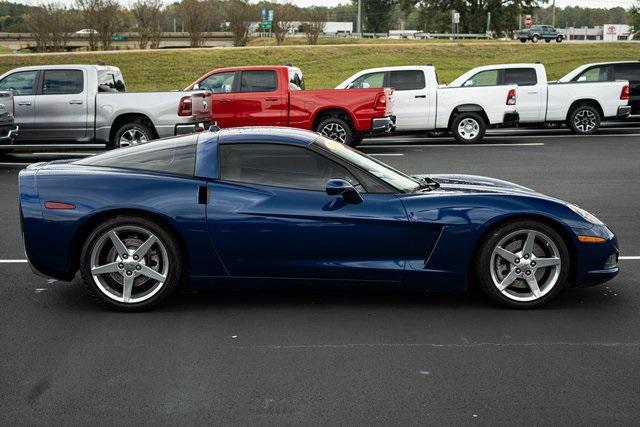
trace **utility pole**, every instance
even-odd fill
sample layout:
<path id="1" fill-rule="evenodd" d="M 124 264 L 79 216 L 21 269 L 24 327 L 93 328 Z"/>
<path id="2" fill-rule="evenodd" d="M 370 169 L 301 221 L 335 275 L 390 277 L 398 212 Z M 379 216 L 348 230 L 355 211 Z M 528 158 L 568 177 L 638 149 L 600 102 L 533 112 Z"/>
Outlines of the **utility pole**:
<path id="1" fill-rule="evenodd" d="M 552 26 L 555 27 L 556 25 L 556 2 L 557 1 L 553 0 L 552 5 Z"/>
<path id="2" fill-rule="evenodd" d="M 490 31 L 491 23 L 491 12 L 487 12 L 487 19 L 486 30 L 487 34 L 489 34 L 491 30 Z"/>
<path id="3" fill-rule="evenodd" d="M 362 33 L 362 21 L 361 17 L 362 9 L 362 0 L 358 0 L 357 20 L 357 32 L 361 37 Z"/>

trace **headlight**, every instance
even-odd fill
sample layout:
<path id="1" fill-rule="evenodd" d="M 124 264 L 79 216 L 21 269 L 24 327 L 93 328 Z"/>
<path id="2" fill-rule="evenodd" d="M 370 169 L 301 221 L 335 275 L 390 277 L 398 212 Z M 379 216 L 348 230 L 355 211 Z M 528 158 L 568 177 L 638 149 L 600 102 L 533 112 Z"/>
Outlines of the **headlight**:
<path id="1" fill-rule="evenodd" d="M 585 210 L 575 205 L 569 204 L 566 205 L 573 211 L 579 215 L 584 219 L 589 222 L 596 225 L 603 225 L 605 224 L 592 214 Z"/>

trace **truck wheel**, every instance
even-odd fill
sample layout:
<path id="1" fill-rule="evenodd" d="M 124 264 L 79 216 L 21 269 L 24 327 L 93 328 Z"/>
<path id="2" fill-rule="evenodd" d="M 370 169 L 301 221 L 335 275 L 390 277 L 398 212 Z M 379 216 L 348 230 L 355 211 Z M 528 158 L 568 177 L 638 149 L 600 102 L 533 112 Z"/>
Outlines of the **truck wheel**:
<path id="1" fill-rule="evenodd" d="M 525 38 L 521 38 L 519 39 L 521 43 L 526 43 L 527 39 Z"/>
<path id="2" fill-rule="evenodd" d="M 531 39 L 531 40 L 533 43 L 537 43 L 539 40 L 539 36 L 537 35 L 533 35 Z"/>
<path id="3" fill-rule="evenodd" d="M 315 131 L 328 138 L 342 143 L 349 146 L 359 143 L 359 141 L 354 140 L 354 136 L 353 131 L 349 123 L 344 120 L 337 117 L 328 117 L 320 122 Z"/>
<path id="4" fill-rule="evenodd" d="M 545 39 L 545 41 L 544 39 L 545 43 L 550 43 L 551 41 L 551 39 Z"/>
<path id="5" fill-rule="evenodd" d="M 556 41 L 557 43 L 561 43 L 563 41 L 563 37 L 561 36 L 557 36 Z"/>
<path id="6" fill-rule="evenodd" d="M 154 133 L 145 123 L 135 121 L 137 122 L 123 124 L 115 133 L 110 145 L 114 148 L 118 148 L 135 145 L 154 139 Z"/>
<path id="7" fill-rule="evenodd" d="M 571 128 L 574 133 L 580 135 L 586 135 L 595 133 L 598 129 L 600 125 L 601 119 L 599 111 L 595 108 L 589 105 L 580 105 L 573 109 L 569 115 L 568 121 L 567 125 Z"/>
<path id="8" fill-rule="evenodd" d="M 478 113 L 472 112 L 463 112 L 454 118 L 451 128 L 451 131 L 458 142 L 466 144 L 471 144 L 479 142 L 483 137 L 486 130 L 486 125 L 483 118 Z"/>
<path id="9" fill-rule="evenodd" d="M 354 135 L 352 139 L 352 142 L 351 146 L 353 147 L 357 146 L 363 141 L 364 137 L 364 135 Z"/>

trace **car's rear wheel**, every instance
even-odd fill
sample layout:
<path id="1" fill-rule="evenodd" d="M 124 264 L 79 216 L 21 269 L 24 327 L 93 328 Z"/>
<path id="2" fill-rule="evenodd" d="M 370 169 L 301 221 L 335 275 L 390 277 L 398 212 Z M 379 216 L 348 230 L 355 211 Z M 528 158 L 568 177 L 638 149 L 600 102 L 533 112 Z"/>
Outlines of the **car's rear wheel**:
<path id="1" fill-rule="evenodd" d="M 354 146 L 354 133 L 349 123 L 341 118 L 337 117 L 328 117 L 318 123 L 315 131 L 328 138 L 350 146 Z"/>
<path id="2" fill-rule="evenodd" d="M 544 39 L 545 43 L 550 43 L 551 41 L 551 39 L 545 39 L 545 41 Z"/>
<path id="3" fill-rule="evenodd" d="M 537 43 L 539 41 L 539 37 L 538 35 L 534 35 L 531 37 L 531 41 L 534 43 Z"/>
<path id="4" fill-rule="evenodd" d="M 477 279 L 484 292 L 495 301 L 512 308 L 533 308 L 543 305 L 552 299 L 566 286 L 570 267 L 570 259 L 567 247 L 563 239 L 554 229 L 543 223 L 535 221 L 514 221 L 497 228 L 485 240 L 480 247 L 475 267 Z"/>
<path id="5" fill-rule="evenodd" d="M 563 37 L 561 36 L 557 36 L 556 38 L 556 42 L 559 43 L 561 43 L 563 41 Z"/>
<path id="6" fill-rule="evenodd" d="M 115 133 L 111 144 L 113 148 L 120 148 L 140 144 L 154 139 L 154 132 L 149 126 L 142 122 L 135 122 L 122 125 Z"/>
<path id="7" fill-rule="evenodd" d="M 521 38 L 519 39 L 521 43 L 526 43 L 527 39 L 525 38 Z"/>
<path id="8" fill-rule="evenodd" d="M 483 137 L 486 130 L 486 125 L 481 115 L 474 112 L 465 112 L 460 114 L 454 118 L 451 128 L 451 131 L 458 142 L 466 144 L 471 144 L 479 142 Z"/>
<path id="9" fill-rule="evenodd" d="M 123 311 L 141 311 L 152 307 L 164 299 L 177 288 L 181 280 L 183 268 L 180 246 L 173 235 L 157 223 L 141 217 L 125 215 L 116 217 L 101 224 L 89 235 L 84 244 L 80 260 L 80 270 L 87 289 L 94 298 L 112 308 Z"/>
<path id="10" fill-rule="evenodd" d="M 568 121 L 568 125 L 576 135 L 586 135 L 595 133 L 599 129 L 601 118 L 599 111 L 591 105 L 581 105 L 574 108 L 569 115 Z"/>

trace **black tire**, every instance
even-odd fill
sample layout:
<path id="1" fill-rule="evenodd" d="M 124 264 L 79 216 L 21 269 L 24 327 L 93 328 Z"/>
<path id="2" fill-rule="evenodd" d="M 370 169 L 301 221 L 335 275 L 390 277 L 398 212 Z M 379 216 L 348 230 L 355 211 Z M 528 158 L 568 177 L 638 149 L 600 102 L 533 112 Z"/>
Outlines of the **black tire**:
<path id="1" fill-rule="evenodd" d="M 354 138 L 354 132 L 350 123 L 342 118 L 335 116 L 329 116 L 320 121 L 316 127 L 315 131 L 330 139 L 335 140 L 349 146 L 354 146 L 358 143 Z"/>
<path id="2" fill-rule="evenodd" d="M 154 221 L 142 217 L 129 215 L 121 215 L 104 222 L 97 226 L 93 232 L 87 237 L 83 245 L 80 258 L 80 272 L 86 288 L 94 299 L 112 309 L 129 312 L 147 310 L 164 300 L 178 288 L 183 278 L 184 265 L 179 243 L 172 233 Z M 134 227 L 141 228 L 153 233 L 165 248 L 168 261 L 168 270 L 166 274 L 166 279 L 157 292 L 149 298 L 140 302 L 121 302 L 111 298 L 99 288 L 91 272 L 91 264 L 92 250 L 105 234 L 117 227 Z"/>
<path id="3" fill-rule="evenodd" d="M 599 111 L 594 106 L 583 104 L 585 105 L 579 105 L 573 108 L 569 114 L 567 121 L 567 125 L 576 135 L 588 135 L 596 133 L 598 131 L 601 121 L 601 116 Z"/>
<path id="4" fill-rule="evenodd" d="M 541 222 L 529 220 L 516 220 L 502 225 L 493 230 L 480 244 L 474 262 L 473 271 L 480 287 L 486 295 L 494 301 L 508 307 L 522 309 L 529 309 L 539 307 L 547 303 L 568 286 L 567 280 L 570 270 L 570 255 L 566 244 L 560 235 L 551 227 Z M 492 276 L 492 254 L 495 247 L 502 239 L 519 230 L 533 230 L 542 233 L 552 240 L 558 250 L 560 259 L 560 272 L 554 285 L 543 295 L 532 301 L 519 301 L 505 295 L 497 287 Z M 514 285 L 524 287 L 524 285 L 516 281 Z"/>
<path id="5" fill-rule="evenodd" d="M 556 42 L 559 43 L 561 43 L 563 41 L 563 37 L 561 36 L 557 36 L 556 38 Z"/>
<path id="6" fill-rule="evenodd" d="M 124 134 L 130 131 L 137 132 L 143 135 L 146 141 L 149 141 L 155 139 L 155 133 L 151 127 L 146 123 L 140 120 L 139 120 L 121 125 L 113 135 L 113 138 L 110 143 L 111 148 L 120 148 L 125 145 L 121 144 L 121 139 Z M 128 145 L 134 145 L 140 142 L 135 142 Z"/>
<path id="7" fill-rule="evenodd" d="M 527 39 L 525 38 L 521 38 L 519 39 L 521 43 L 526 43 Z"/>
<path id="8" fill-rule="evenodd" d="M 545 41 L 544 39 L 545 43 L 550 43 L 551 41 L 551 39 L 545 39 Z"/>
<path id="9" fill-rule="evenodd" d="M 465 144 L 473 144 L 481 141 L 486 131 L 486 124 L 482 116 L 475 112 L 462 112 L 453 119 L 450 131 L 451 131 L 457 142 Z M 459 128 L 461 122 L 468 119 L 476 122 L 479 128 L 475 137 L 469 138 L 465 136 Z"/>
<path id="10" fill-rule="evenodd" d="M 539 37 L 538 35 L 534 35 L 531 37 L 531 41 L 534 43 L 537 43 L 539 41 Z"/>
<path id="11" fill-rule="evenodd" d="M 362 143 L 363 140 L 365 136 L 356 134 L 352 137 L 352 141 L 350 146 L 355 147 Z"/>

